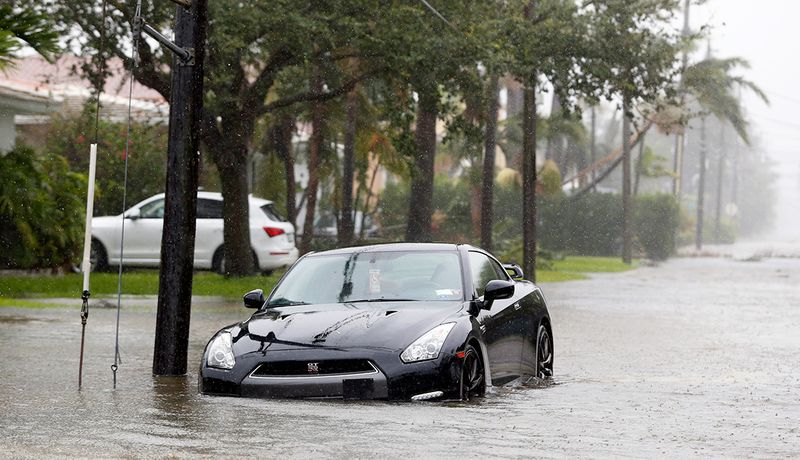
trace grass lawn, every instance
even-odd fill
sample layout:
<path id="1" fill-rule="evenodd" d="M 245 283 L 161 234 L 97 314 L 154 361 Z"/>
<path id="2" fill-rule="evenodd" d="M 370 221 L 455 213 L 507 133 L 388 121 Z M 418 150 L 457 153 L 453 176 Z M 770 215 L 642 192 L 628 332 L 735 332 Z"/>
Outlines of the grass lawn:
<path id="1" fill-rule="evenodd" d="M 79 298 L 82 285 L 82 275 L 78 274 L 54 275 L 5 276 L 0 277 L 0 307 L 9 306 L 46 307 L 46 303 L 36 302 L 36 298 Z M 243 294 L 252 289 L 261 288 L 268 294 L 283 273 L 277 272 L 268 276 L 254 276 L 239 278 L 226 278 L 213 272 L 199 271 L 194 274 L 193 295 L 204 296 L 218 296 L 230 299 L 240 299 Z M 629 265 L 623 264 L 619 258 L 570 256 L 562 260 L 553 260 L 553 270 L 537 270 L 537 282 L 554 282 L 586 279 L 586 273 L 605 272 L 619 272 L 636 268 L 636 263 Z M 158 295 L 158 270 L 131 270 L 123 272 L 122 285 L 123 295 Z M 117 291 L 117 273 L 97 273 L 91 275 L 91 291 L 94 298 L 115 296 Z M 10 299 L 28 299 L 23 301 Z"/>
<path id="2" fill-rule="evenodd" d="M 38 298 L 79 297 L 82 286 L 82 275 L 78 274 L 56 275 L 8 276 L 0 277 L 0 306 L 4 306 L 3 299 L 18 298 Z M 213 272 L 196 272 L 193 281 L 193 295 L 208 296 L 219 296 L 232 299 L 238 299 L 247 291 L 258 288 L 269 292 L 282 274 L 278 272 L 268 276 L 252 276 L 240 278 L 226 278 Z M 124 295 L 157 295 L 159 271 L 155 270 L 133 270 L 123 272 L 122 281 L 122 290 Z M 117 273 L 97 273 L 91 275 L 91 284 L 90 289 L 93 297 L 115 296 L 117 291 Z"/>
<path id="3" fill-rule="evenodd" d="M 620 272 L 630 270 L 636 268 L 637 261 L 630 265 L 624 264 L 620 258 L 614 257 L 567 256 L 562 260 L 553 260 L 553 270 L 537 270 L 537 282 L 554 282 L 587 279 L 586 273 L 613 272 Z"/>

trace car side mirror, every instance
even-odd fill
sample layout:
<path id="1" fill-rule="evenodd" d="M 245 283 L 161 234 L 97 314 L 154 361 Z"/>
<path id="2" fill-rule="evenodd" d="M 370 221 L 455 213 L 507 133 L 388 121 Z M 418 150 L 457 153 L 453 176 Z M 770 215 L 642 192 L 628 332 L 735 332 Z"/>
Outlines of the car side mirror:
<path id="1" fill-rule="evenodd" d="M 490 280 L 487 284 L 484 290 L 484 299 L 479 308 L 489 310 L 495 300 L 507 299 L 513 297 L 515 290 L 515 285 L 513 282 L 501 280 Z"/>
<path id="2" fill-rule="evenodd" d="M 141 217 L 140 210 L 137 208 L 133 208 L 135 209 L 131 209 L 126 215 L 126 218 L 133 220 L 137 220 Z"/>
<path id="3" fill-rule="evenodd" d="M 517 264 L 512 263 L 503 264 L 503 267 L 511 278 L 515 280 L 520 280 L 524 279 L 524 274 L 522 268 Z"/>
<path id="4" fill-rule="evenodd" d="M 259 289 L 255 289 L 247 293 L 243 296 L 243 303 L 246 308 L 251 308 L 260 309 L 264 304 L 265 300 L 263 290 Z"/>

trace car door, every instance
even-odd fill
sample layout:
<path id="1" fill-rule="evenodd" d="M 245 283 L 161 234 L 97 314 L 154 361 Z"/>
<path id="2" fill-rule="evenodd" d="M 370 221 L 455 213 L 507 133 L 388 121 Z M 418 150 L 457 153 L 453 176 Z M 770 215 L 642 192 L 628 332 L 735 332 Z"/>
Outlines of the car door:
<path id="1" fill-rule="evenodd" d="M 138 217 L 125 219 L 125 230 L 124 259 L 128 262 L 140 265 L 157 265 L 160 261 L 161 238 L 163 225 L 164 205 L 164 198 L 159 198 L 144 204 L 138 208 Z"/>
<path id="2" fill-rule="evenodd" d="M 541 291 L 531 283 L 518 283 L 517 286 L 522 297 L 520 301 L 524 318 L 522 321 L 525 329 L 521 367 L 523 375 L 536 375 L 536 343 L 539 324 L 546 314 L 545 302 Z"/>
<path id="3" fill-rule="evenodd" d="M 198 198 L 197 203 L 197 213 L 194 262 L 196 266 L 204 268 L 211 268 L 212 260 L 215 251 L 223 243 L 223 226 L 222 209 L 223 203 L 221 200 L 205 198 Z"/>
<path id="4" fill-rule="evenodd" d="M 477 319 L 480 325 L 487 351 L 492 379 L 493 383 L 502 384 L 520 376 L 521 372 L 522 348 L 524 337 L 524 330 L 521 319 L 522 315 L 521 305 L 515 300 L 519 297 L 515 295 L 509 299 L 495 300 L 492 305 L 490 310 L 481 310 Z M 477 251 L 469 251 L 469 264 L 474 290 L 474 296 L 482 299 L 484 287 L 490 280 L 500 280 L 511 281 L 506 272 L 496 261 L 483 252 Z"/>

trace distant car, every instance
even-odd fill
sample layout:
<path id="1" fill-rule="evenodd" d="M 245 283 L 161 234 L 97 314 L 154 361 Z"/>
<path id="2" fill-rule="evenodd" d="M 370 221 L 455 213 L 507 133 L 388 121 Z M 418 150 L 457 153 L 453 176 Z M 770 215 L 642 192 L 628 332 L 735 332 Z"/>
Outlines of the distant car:
<path id="1" fill-rule="evenodd" d="M 201 393 L 253 397 L 373 399 L 407 400 L 464 399 L 483 395 L 487 386 L 530 376 L 546 378 L 553 374 L 553 337 L 549 315 L 542 292 L 535 284 L 521 279 L 522 273 L 518 266 L 502 266 L 491 254 L 469 245 L 402 243 L 340 249 L 304 255 L 285 275 L 266 300 L 259 289 L 244 295 L 244 306 L 258 310 L 248 319 L 219 330 L 208 343 L 203 355 L 199 377 Z"/>
<path id="2" fill-rule="evenodd" d="M 250 236 L 254 265 L 265 272 L 293 264 L 299 256 L 294 241 L 294 226 L 279 215 L 271 201 L 249 196 L 249 212 Z M 158 194 L 135 205 L 125 212 L 125 241 L 123 257 L 125 266 L 159 266 L 164 209 L 164 194 Z M 200 269 L 211 269 L 224 274 L 223 229 L 222 208 L 223 202 L 221 193 L 198 191 L 194 267 Z M 118 266 L 120 259 L 120 241 L 122 216 L 94 217 L 92 228 L 92 259 L 94 270 L 105 270 L 111 265 Z"/>

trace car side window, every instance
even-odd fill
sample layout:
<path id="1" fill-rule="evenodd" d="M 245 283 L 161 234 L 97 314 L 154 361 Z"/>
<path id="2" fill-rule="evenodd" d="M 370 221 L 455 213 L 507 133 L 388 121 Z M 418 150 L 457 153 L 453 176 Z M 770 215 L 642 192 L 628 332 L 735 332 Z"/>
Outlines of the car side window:
<path id="1" fill-rule="evenodd" d="M 164 215 L 164 199 L 159 199 L 143 205 L 140 209 L 140 218 L 161 219 Z"/>
<path id="2" fill-rule="evenodd" d="M 492 280 L 507 280 L 507 277 L 500 272 L 501 268 L 491 259 L 480 252 L 469 252 L 471 272 L 473 283 L 479 297 L 483 296 L 485 287 L 488 282 Z"/>
<path id="3" fill-rule="evenodd" d="M 197 199 L 197 213 L 196 218 L 201 219 L 222 219 L 222 211 L 223 201 L 199 198 Z"/>

